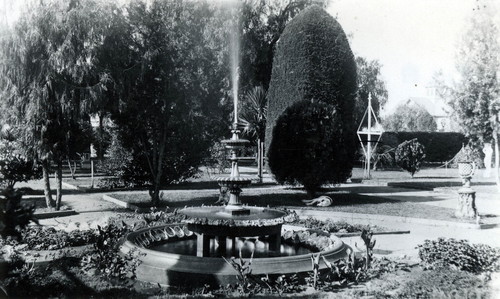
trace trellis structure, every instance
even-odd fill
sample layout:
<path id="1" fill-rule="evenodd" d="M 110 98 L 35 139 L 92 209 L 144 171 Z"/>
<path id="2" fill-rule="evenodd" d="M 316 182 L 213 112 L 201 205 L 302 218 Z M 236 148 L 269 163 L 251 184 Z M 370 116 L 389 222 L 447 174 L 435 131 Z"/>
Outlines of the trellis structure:
<path id="1" fill-rule="evenodd" d="M 384 132 L 372 107 L 371 100 L 371 92 L 368 97 L 368 106 L 358 127 L 357 135 L 362 147 L 365 156 L 364 167 L 364 172 L 363 177 L 370 180 L 371 176 L 370 169 L 371 171 L 371 161 L 372 153 L 375 151 L 378 144 L 383 133 Z M 367 127 L 362 127 L 366 119 L 367 123 Z M 366 139 L 362 138 L 362 136 L 366 136 Z M 374 144 L 372 148 L 372 143 Z"/>

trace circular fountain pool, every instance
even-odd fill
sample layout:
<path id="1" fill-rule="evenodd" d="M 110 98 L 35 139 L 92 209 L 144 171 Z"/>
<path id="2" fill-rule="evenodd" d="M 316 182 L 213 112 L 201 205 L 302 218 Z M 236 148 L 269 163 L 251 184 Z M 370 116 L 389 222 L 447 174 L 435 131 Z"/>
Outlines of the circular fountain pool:
<path id="1" fill-rule="evenodd" d="M 138 251 L 141 262 L 136 273 L 139 280 L 168 285 L 222 285 L 236 282 L 236 271 L 221 257 L 202 257 L 196 256 L 196 235 L 188 229 L 187 224 L 172 224 L 142 229 L 129 234 L 121 248 L 124 253 L 133 250 Z M 252 273 L 256 275 L 263 274 L 288 274 L 311 271 L 311 253 L 318 250 L 313 249 L 304 242 L 300 243 L 298 237 L 292 238 L 290 232 L 285 232 L 282 237 L 283 241 L 278 252 L 268 250 L 269 245 L 266 238 L 236 238 L 236 247 L 241 250 L 243 259 L 249 257 L 254 252 L 252 267 Z M 347 246 L 337 237 L 329 236 L 330 241 L 320 252 L 326 258 L 332 262 L 346 256 Z M 214 239 L 211 244 L 211 250 L 217 252 L 218 243 Z M 227 243 L 226 246 L 230 247 L 234 244 Z M 323 263 L 321 267 L 326 267 Z M 229 252 L 226 256 L 230 256 Z"/>

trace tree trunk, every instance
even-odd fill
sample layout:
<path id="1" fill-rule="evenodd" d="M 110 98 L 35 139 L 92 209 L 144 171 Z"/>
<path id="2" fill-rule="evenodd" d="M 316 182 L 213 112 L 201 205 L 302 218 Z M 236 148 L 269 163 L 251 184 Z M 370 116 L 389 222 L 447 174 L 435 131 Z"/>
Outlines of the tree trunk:
<path id="1" fill-rule="evenodd" d="M 156 184 L 149 189 L 149 194 L 151 198 L 152 206 L 157 207 L 159 206 L 160 200 L 159 194 L 160 192 L 159 184 Z"/>
<path id="2" fill-rule="evenodd" d="M 257 149 L 257 162 L 258 172 L 257 176 L 258 176 L 259 183 L 262 183 L 263 179 L 262 177 L 263 163 L 263 158 L 262 160 L 263 152 L 263 145 L 261 140 L 259 138 L 257 141 L 258 146 Z"/>
<path id="3" fill-rule="evenodd" d="M 500 160 L 499 145 L 498 134 L 494 134 L 495 152 L 495 175 L 497 187 L 499 190 L 500 192 L 500 176 L 499 172 L 500 170 L 499 168 L 500 164 Z"/>
<path id="4" fill-rule="evenodd" d="M 49 173 L 49 163 L 47 160 L 43 160 L 41 164 L 42 164 L 42 168 L 44 185 L 44 194 L 46 202 L 47 208 L 49 208 L 49 209 L 53 207 L 53 200 L 51 194 L 50 182 Z"/>
<path id="5" fill-rule="evenodd" d="M 57 163 L 56 176 L 56 191 L 57 189 L 56 198 L 56 210 L 60 210 L 62 195 L 62 162 L 60 159 Z"/>
<path id="6" fill-rule="evenodd" d="M 103 154 L 104 156 L 102 143 L 103 141 L 103 117 L 100 112 L 98 116 L 99 118 L 99 128 L 98 126 L 99 134 L 99 141 L 97 147 L 97 156 L 99 160 L 103 160 Z"/>
<path id="7" fill-rule="evenodd" d="M 76 161 L 73 168 L 71 165 L 71 162 L 68 156 L 68 164 L 71 175 L 73 180 L 76 180 L 75 174 L 76 172 Z"/>

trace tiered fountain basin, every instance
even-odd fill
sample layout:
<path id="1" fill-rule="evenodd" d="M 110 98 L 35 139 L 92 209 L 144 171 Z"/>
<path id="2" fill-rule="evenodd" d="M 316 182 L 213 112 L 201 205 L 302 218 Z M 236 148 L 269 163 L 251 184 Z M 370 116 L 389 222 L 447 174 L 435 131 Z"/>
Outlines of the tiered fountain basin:
<path id="1" fill-rule="evenodd" d="M 136 271 L 138 280 L 167 285 L 202 286 L 206 284 L 214 286 L 237 282 L 236 271 L 221 257 L 199 257 L 196 250 L 197 238 L 195 233 L 188 228 L 195 223 L 166 225 L 142 229 L 129 234 L 121 248 L 123 253 L 133 250 L 138 251 L 141 262 Z M 315 242 L 321 243 L 320 249 L 309 246 L 318 236 L 302 231 L 298 233 L 283 230 L 281 240 L 283 241 L 278 251 L 270 251 L 269 237 L 235 237 L 235 244 L 243 257 L 247 261 L 253 251 L 252 274 L 262 274 L 277 275 L 298 273 L 311 271 L 311 253 L 318 252 L 331 262 L 345 257 L 348 247 L 338 238 L 332 235 Z M 247 225 L 248 232 L 259 227 L 258 221 L 248 220 L 240 220 Z M 238 226 L 225 225 L 218 227 L 218 231 L 237 230 Z M 214 239 L 210 244 L 212 253 L 218 253 L 218 242 Z M 233 245 L 230 240 L 226 245 L 228 249 L 226 253 L 226 260 L 232 255 L 230 249 Z M 319 268 L 324 268 L 325 264 L 321 264 Z"/>

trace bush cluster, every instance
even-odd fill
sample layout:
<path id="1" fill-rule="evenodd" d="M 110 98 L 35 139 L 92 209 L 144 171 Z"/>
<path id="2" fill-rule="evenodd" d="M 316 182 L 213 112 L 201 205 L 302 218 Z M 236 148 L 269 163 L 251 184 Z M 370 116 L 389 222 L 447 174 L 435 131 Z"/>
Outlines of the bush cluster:
<path id="1" fill-rule="evenodd" d="M 35 209 L 34 205 L 26 206 L 28 205 L 21 205 L 22 193 L 12 188 L 9 187 L 2 191 L 0 198 L 0 235 L 4 238 L 8 236 L 20 239 L 22 230 L 27 227 L 30 222 L 38 222 L 34 215 Z"/>
<path id="2" fill-rule="evenodd" d="M 411 175 L 413 177 L 416 172 L 419 171 L 421 165 L 425 157 L 425 147 L 416 140 L 418 139 L 411 139 L 413 140 L 406 141 L 402 143 L 396 148 L 395 155 L 396 164 L 404 170 L 408 171 Z"/>
<path id="3" fill-rule="evenodd" d="M 360 232 L 364 229 L 368 230 L 372 230 L 376 227 L 369 225 L 351 224 L 347 222 L 343 221 L 335 221 L 329 220 L 323 221 L 319 220 L 310 217 L 306 219 L 297 219 L 294 223 L 308 228 L 313 229 L 324 231 L 331 233 L 337 233 L 342 232 L 340 233 Z"/>
<path id="4" fill-rule="evenodd" d="M 61 230 L 57 230 L 53 227 L 35 226 L 23 231 L 21 238 L 23 242 L 28 245 L 27 249 L 34 250 L 54 250 L 69 247 L 81 246 L 93 243 L 96 238 L 96 234 L 95 230 L 75 230 L 68 232 Z"/>
<path id="5" fill-rule="evenodd" d="M 500 270 L 500 250 L 483 244 L 471 244 L 466 240 L 461 240 L 440 238 L 437 240 L 427 240 L 422 244 L 418 246 L 419 252 L 419 256 L 423 263 L 428 267 L 454 266 L 461 270 L 476 273 L 495 271 Z"/>

